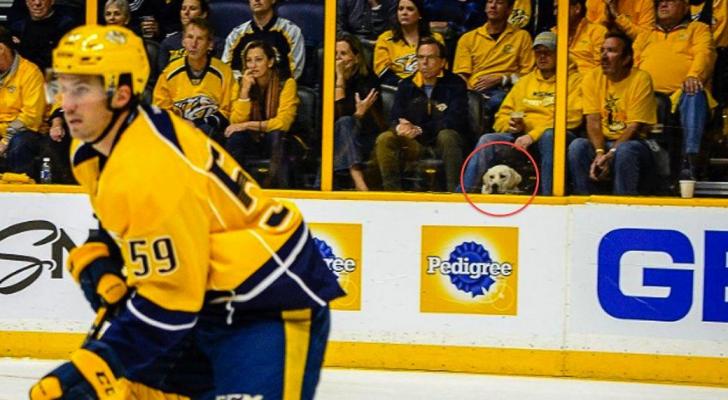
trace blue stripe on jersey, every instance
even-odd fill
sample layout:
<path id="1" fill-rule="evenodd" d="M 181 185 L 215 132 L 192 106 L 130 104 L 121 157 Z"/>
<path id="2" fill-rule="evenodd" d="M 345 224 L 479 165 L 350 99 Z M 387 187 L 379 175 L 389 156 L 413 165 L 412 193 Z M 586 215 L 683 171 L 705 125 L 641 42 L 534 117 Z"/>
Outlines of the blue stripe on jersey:
<path id="1" fill-rule="evenodd" d="M 73 166 L 77 166 L 86 161 L 99 156 L 101 154 L 93 148 L 91 144 L 85 143 L 79 147 L 73 155 L 72 163 L 73 161 Z"/>
<path id="2" fill-rule="evenodd" d="M 306 226 L 302 224 L 286 243 L 276 253 L 277 258 L 273 256 L 245 281 L 235 289 L 233 298 L 230 292 L 208 292 L 201 314 L 202 319 L 223 319 L 229 323 L 240 318 L 244 318 L 243 314 L 238 314 L 233 317 L 234 312 L 227 305 L 231 302 L 235 310 L 248 311 L 262 311 L 316 307 L 320 307 L 323 302 L 327 302 L 344 294 L 337 281 L 336 277 L 325 264 L 318 249 L 315 245 Z"/>
<path id="3" fill-rule="evenodd" d="M 183 154 L 185 154 L 178 140 L 177 135 L 170 117 L 168 111 L 162 110 L 156 107 L 152 107 L 147 105 L 143 105 L 142 108 L 152 122 L 157 132 L 170 142 L 172 144 Z"/>
<path id="4" fill-rule="evenodd" d="M 116 353 L 127 372 L 126 378 L 143 381 L 144 376 L 137 376 L 138 373 L 154 363 L 160 355 L 166 353 L 189 333 L 196 323 L 197 318 L 195 313 L 167 310 L 153 303 L 140 295 L 136 294 L 126 302 L 124 308 L 111 321 L 110 327 L 105 331 L 100 341 L 110 346 Z"/>

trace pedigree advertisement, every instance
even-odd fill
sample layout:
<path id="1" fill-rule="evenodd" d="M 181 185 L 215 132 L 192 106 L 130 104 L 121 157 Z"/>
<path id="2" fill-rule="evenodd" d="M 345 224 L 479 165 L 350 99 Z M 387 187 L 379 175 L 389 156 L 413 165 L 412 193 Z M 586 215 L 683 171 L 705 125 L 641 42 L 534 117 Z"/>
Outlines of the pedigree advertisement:
<path id="1" fill-rule="evenodd" d="M 312 223 L 308 225 L 312 232 L 316 244 L 330 270 L 337 275 L 339 283 L 347 294 L 343 297 L 335 300 L 330 305 L 333 310 L 359 311 L 361 307 L 361 268 L 362 230 L 360 224 Z"/>
<path id="2" fill-rule="evenodd" d="M 518 273 L 518 227 L 422 226 L 420 312 L 501 315 L 517 315 Z"/>

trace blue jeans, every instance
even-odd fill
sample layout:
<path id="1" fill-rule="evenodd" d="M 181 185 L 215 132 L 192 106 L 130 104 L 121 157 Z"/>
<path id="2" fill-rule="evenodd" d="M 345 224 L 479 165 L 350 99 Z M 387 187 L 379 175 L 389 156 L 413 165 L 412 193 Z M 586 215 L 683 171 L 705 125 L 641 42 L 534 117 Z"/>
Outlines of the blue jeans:
<path id="1" fill-rule="evenodd" d="M 678 106 L 683 134 L 683 150 L 684 154 L 698 154 L 700 150 L 700 145 L 709 115 L 706 92 L 701 91 L 693 95 L 683 93 L 680 99 L 679 108 Z"/>
<path id="2" fill-rule="evenodd" d="M 333 163 L 335 171 L 347 170 L 353 166 L 360 165 L 366 161 L 365 157 L 372 151 L 375 136 L 362 134 L 362 127 L 360 122 L 354 116 L 343 116 L 336 120 L 334 130 L 334 156 Z"/>
<path id="3" fill-rule="evenodd" d="M 553 184 L 553 164 L 554 142 L 554 129 L 546 129 L 542 135 L 533 145 L 540 156 L 539 170 L 540 174 L 540 190 L 542 195 L 551 195 Z M 480 151 L 474 155 L 468 163 L 463 178 L 464 184 L 468 192 L 478 192 L 481 184 L 481 178 L 484 172 L 498 162 L 498 158 L 495 146 L 491 146 Z M 507 133 L 492 133 L 481 136 L 477 144 L 476 148 L 482 145 L 496 141 L 503 141 L 514 142 L 516 138 L 514 135 Z M 576 137 L 571 133 L 567 131 L 567 144 Z"/>
<path id="4" fill-rule="evenodd" d="M 7 171 L 15 173 L 24 173 L 32 178 L 37 179 L 35 168 L 35 162 L 41 151 L 40 146 L 42 135 L 31 131 L 24 130 L 16 133 L 11 139 L 6 152 L 7 160 Z"/>
<path id="5" fill-rule="evenodd" d="M 504 99 L 507 94 L 506 90 L 500 86 L 496 86 L 498 87 L 491 88 L 481 92 L 484 95 L 488 97 L 485 102 L 486 112 L 491 115 L 495 114 L 498 110 Z"/>
<path id="6" fill-rule="evenodd" d="M 651 149 L 641 140 L 629 140 L 619 145 L 610 166 L 613 176 L 613 195 L 639 195 L 639 187 L 641 182 L 651 169 L 652 161 Z M 574 194 L 590 194 L 596 191 L 595 183 L 590 179 L 589 174 L 592 162 L 596 155 L 595 149 L 587 138 L 577 138 L 569 144 L 567 156 L 569 171 L 571 175 L 574 187 Z M 616 141 L 605 141 L 606 149 L 610 149 Z"/>

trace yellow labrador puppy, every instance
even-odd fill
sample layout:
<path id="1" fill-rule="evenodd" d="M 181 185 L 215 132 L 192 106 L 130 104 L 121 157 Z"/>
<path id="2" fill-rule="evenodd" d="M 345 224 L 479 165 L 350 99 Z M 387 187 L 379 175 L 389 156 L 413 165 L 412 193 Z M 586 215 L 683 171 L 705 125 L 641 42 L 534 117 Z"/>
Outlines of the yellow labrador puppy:
<path id="1" fill-rule="evenodd" d="M 482 178 L 483 183 L 481 192 L 485 194 L 492 194 L 496 193 L 500 194 L 515 193 L 519 193 L 518 185 L 521 183 L 522 178 L 519 173 L 512 168 L 506 165 L 500 164 L 492 167 L 486 171 Z"/>

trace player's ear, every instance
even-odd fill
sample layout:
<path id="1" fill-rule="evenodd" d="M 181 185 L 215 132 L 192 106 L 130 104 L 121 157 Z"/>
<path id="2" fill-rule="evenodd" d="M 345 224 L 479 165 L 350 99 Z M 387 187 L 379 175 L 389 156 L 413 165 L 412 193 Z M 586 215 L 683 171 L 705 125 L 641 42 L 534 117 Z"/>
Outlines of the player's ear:
<path id="1" fill-rule="evenodd" d="M 125 107 L 131 100 L 132 96 L 132 91 L 130 86 L 126 85 L 120 85 L 115 92 L 111 102 L 112 108 L 116 109 Z"/>

